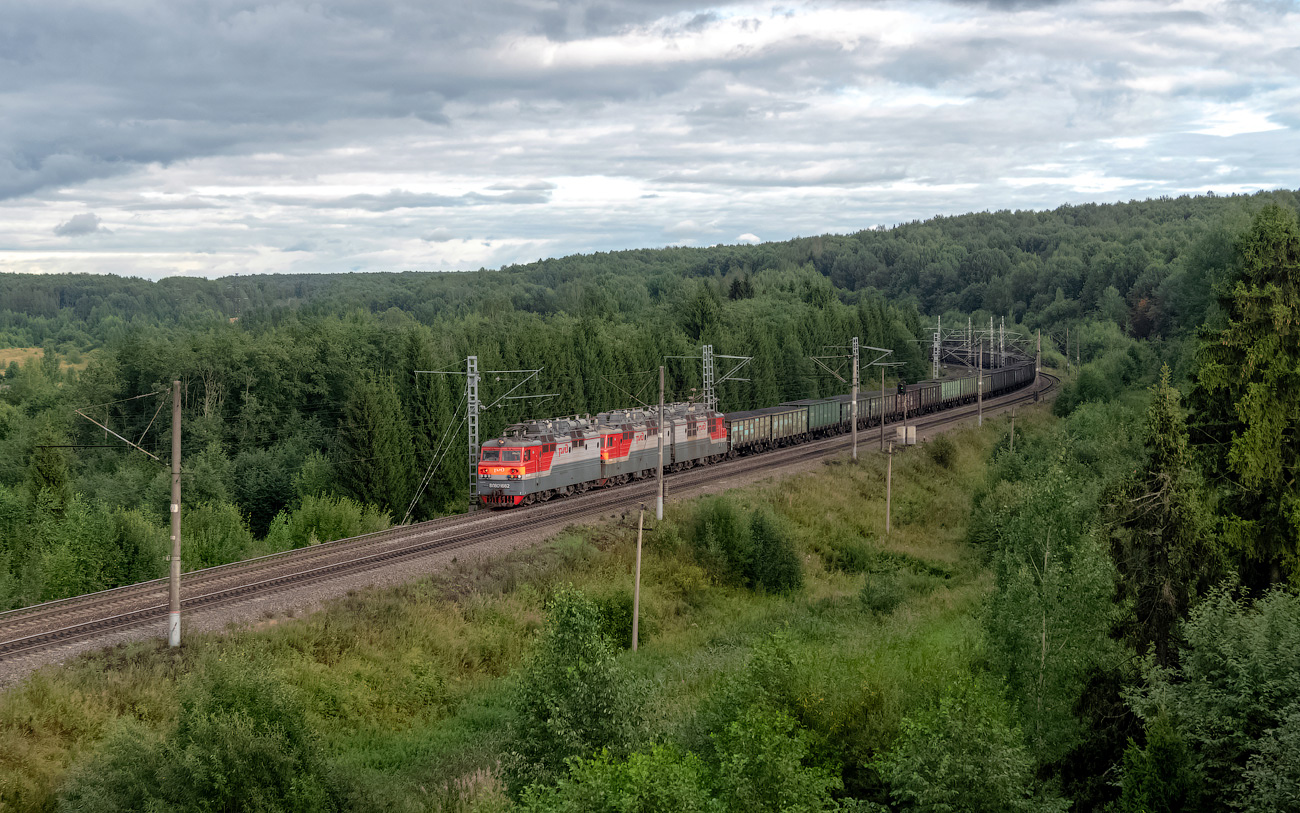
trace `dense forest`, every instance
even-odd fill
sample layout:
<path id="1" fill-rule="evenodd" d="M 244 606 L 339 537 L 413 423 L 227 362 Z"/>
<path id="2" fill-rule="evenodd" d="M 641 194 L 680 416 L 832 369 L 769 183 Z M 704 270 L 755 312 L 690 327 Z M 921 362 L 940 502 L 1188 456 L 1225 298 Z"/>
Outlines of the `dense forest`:
<path id="1" fill-rule="evenodd" d="M 891 229 L 751 246 L 618 252 L 466 273 L 161 281 L 1 276 L 0 344 L 45 351 L 6 370 L 0 392 L 0 604 L 13 606 L 161 575 L 168 479 L 162 465 L 120 446 L 74 408 L 166 459 L 168 437 L 156 420 L 169 381 L 183 381 L 187 567 L 200 567 L 456 510 L 465 501 L 459 379 L 416 371 L 456 371 L 470 353 L 488 370 L 545 369 L 518 392 L 538 396 L 487 411 L 485 435 L 531 414 L 597 412 L 636 398 L 663 357 L 696 356 L 705 342 L 722 354 L 754 356 L 745 380 L 720 391 L 724 410 L 839 391 L 808 357 L 853 337 L 894 351 L 908 380 L 929 375 L 923 349 L 936 316 L 956 325 L 1000 316 L 1021 335 L 1042 329 L 1049 362 L 1065 375 L 1052 420 L 982 450 L 961 522 L 975 576 L 943 563 L 887 569 L 854 530 L 811 534 L 795 546 L 803 518 L 714 501 L 681 520 L 672 566 L 755 601 L 798 601 L 811 555 L 826 573 L 866 578 L 852 617 L 810 599 L 798 606 L 822 623 L 882 623 L 903 602 L 968 579 L 983 590 L 956 660 L 886 708 L 873 687 L 839 685 L 825 697 L 803 693 L 817 672 L 778 634 L 653 742 L 642 734 L 658 724 L 617 655 L 618 608 L 561 586 L 546 595 L 547 622 L 506 691 L 500 773 L 507 808 L 530 810 L 1279 810 L 1300 805 L 1300 486 L 1300 230 L 1295 192 L 1197 197 L 941 218 Z M 277 754 L 256 792 L 265 809 L 353 808 L 358 790 L 310 745 L 308 713 L 278 684 L 217 671 L 198 683 L 170 734 L 119 728 L 61 792 L 64 809 L 127 809 L 133 801 L 188 809 L 173 781 L 200 749 L 247 741 Z M 670 397 L 691 397 L 699 383 L 698 362 L 670 360 Z M 924 451 L 935 478 L 966 453 L 937 441 Z M 489 403 L 520 380 L 504 373 L 487 381 Z"/>

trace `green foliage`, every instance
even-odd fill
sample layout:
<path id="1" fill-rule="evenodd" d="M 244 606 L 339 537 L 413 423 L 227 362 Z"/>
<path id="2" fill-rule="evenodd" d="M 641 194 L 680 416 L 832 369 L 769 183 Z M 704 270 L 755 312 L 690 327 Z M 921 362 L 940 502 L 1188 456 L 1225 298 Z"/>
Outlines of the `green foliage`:
<path id="1" fill-rule="evenodd" d="M 1170 385 L 1167 365 L 1153 391 L 1147 415 L 1144 443 L 1147 465 L 1125 480 L 1105 498 L 1112 557 L 1117 566 L 1122 594 L 1131 602 L 1134 616 L 1127 626 L 1129 636 L 1141 654 L 1151 649 L 1158 665 L 1171 665 L 1174 655 L 1172 636 L 1176 622 L 1184 616 L 1194 597 L 1205 590 L 1222 571 L 1221 554 L 1211 537 L 1211 518 L 1201 496 L 1200 481 L 1192 467 L 1186 428 L 1179 407 L 1179 394 Z"/>
<path id="2" fill-rule="evenodd" d="M 618 665 L 613 644 L 604 636 L 604 620 L 596 603 L 573 587 L 561 587 L 552 595 L 547 607 L 547 624 L 519 674 L 511 700 L 511 718 L 503 767 L 508 790 L 518 797 L 529 784 L 553 784 L 562 776 L 567 760 L 586 758 L 604 748 L 620 759 L 633 748 L 640 708 L 630 679 Z"/>
<path id="3" fill-rule="evenodd" d="M 252 544 L 253 538 L 238 507 L 227 503 L 203 503 L 196 506 L 185 508 L 182 513 L 182 555 L 186 570 L 196 570 L 237 561 L 245 556 Z"/>
<path id="4" fill-rule="evenodd" d="M 1211 477 L 1223 482 L 1224 540 L 1233 551 L 1248 582 L 1256 587 L 1284 579 L 1300 587 L 1300 490 L 1294 474 L 1300 467 L 1300 416 L 1294 405 L 1300 402 L 1300 228 L 1294 210 L 1272 205 L 1264 207 L 1238 241 L 1240 269 L 1218 294 L 1226 325 L 1205 333 L 1197 355 L 1197 367 L 1191 399 L 1196 416 L 1195 437 L 1209 464 Z"/>
<path id="5" fill-rule="evenodd" d="M 356 502 L 346 497 L 305 496 L 299 508 L 289 513 L 280 513 L 271 524 L 264 545 L 271 550 L 287 550 L 357 536 L 386 529 L 390 526 L 390 518 L 376 508 Z"/>
<path id="6" fill-rule="evenodd" d="M 683 753 L 670 746 L 657 746 L 648 753 L 633 753 L 624 761 L 615 760 L 607 750 L 589 759 L 572 761 L 568 775 L 561 778 L 555 786 L 533 785 L 526 789 L 520 808 L 525 813 L 658 813 L 663 810 L 678 813 L 722 813 L 724 806 L 711 796 L 706 768 L 698 757 L 689 753 Z"/>
<path id="7" fill-rule="evenodd" d="M 341 451 L 344 457 L 339 466 L 344 484 L 351 496 L 361 502 L 380 506 L 391 515 L 405 515 L 415 484 L 409 476 L 414 452 L 411 443 L 411 431 L 391 379 L 367 377 L 356 383 L 347 404 L 341 432 Z"/>
<path id="8" fill-rule="evenodd" d="M 300 702 L 280 683 L 259 675 L 252 663 L 213 664 L 185 690 L 176 727 L 159 742 L 137 725 L 124 721 L 113 728 L 103 745 L 73 770 L 60 793 L 59 810 L 81 813 L 136 810 L 201 811 L 226 810 L 289 811 L 324 811 L 341 809 L 342 790 L 320 753 Z"/>
<path id="9" fill-rule="evenodd" d="M 881 615 L 887 615 L 893 612 L 906 598 L 909 593 L 905 575 L 897 570 L 889 570 L 878 573 L 869 573 L 859 596 L 862 606 L 869 611 Z"/>
<path id="10" fill-rule="evenodd" d="M 1188 813 L 1203 809 L 1201 794 L 1201 779 L 1195 769 L 1186 743 L 1165 714 L 1159 714 L 1146 725 L 1146 748 L 1140 748 L 1132 740 L 1123 755 L 1121 793 L 1117 808 L 1120 813 Z"/>
<path id="11" fill-rule="evenodd" d="M 765 510 L 757 510 L 750 516 L 750 535 L 752 547 L 751 564 L 746 575 L 751 586 L 782 594 L 798 591 L 803 587 L 804 577 L 801 560 L 787 531 L 774 516 Z"/>
<path id="12" fill-rule="evenodd" d="M 931 461 L 941 468 L 948 469 L 952 466 L 956 455 L 956 446 L 946 434 L 940 434 L 925 443 L 925 450 Z"/>
<path id="13" fill-rule="evenodd" d="M 1160 715 L 1166 715 L 1177 736 L 1187 745 L 1195 772 L 1204 779 L 1205 808 L 1224 809 L 1250 794 L 1268 794 L 1280 787 L 1291 767 L 1279 762 L 1295 744 L 1295 718 L 1300 702 L 1300 598 L 1278 588 L 1254 602 L 1236 600 L 1225 590 L 1218 588 L 1193 609 L 1183 631 L 1185 642 L 1177 667 L 1149 666 L 1145 685 L 1132 696 L 1133 708 L 1151 730 Z M 1256 770 L 1249 781 L 1243 777 L 1252 765 Z"/>
<path id="14" fill-rule="evenodd" d="M 700 560 L 716 577 L 725 582 L 778 593 L 797 591 L 803 584 L 802 562 L 788 533 L 770 513 L 760 509 L 746 515 L 740 511 L 726 497 L 711 497 L 701 502 L 695 518 L 691 536 Z"/>
<path id="15" fill-rule="evenodd" d="M 718 760 L 716 784 L 723 808 L 731 813 L 748 813 L 754 811 L 809 813 L 833 808 L 830 792 L 843 786 L 841 780 L 824 768 L 806 765 L 809 754 L 809 737 L 788 713 L 758 704 L 747 707 L 721 732 L 714 735 L 714 745 Z"/>
<path id="16" fill-rule="evenodd" d="M 888 783 L 892 797 L 904 809 L 924 812 L 965 811 L 976 813 L 1003 811 L 1065 811 L 1069 805 L 1063 800 L 1035 793 L 1034 761 L 996 693 L 973 683 L 966 683 L 940 700 L 938 707 L 904 719 L 897 745 L 877 761 L 876 767 Z"/>
<path id="17" fill-rule="evenodd" d="M 1092 671 L 1118 661 L 1118 653 L 1108 634 L 1114 613 L 1111 601 L 1115 583 L 1114 567 L 1088 525 L 1096 508 L 1080 498 L 1078 487 L 1060 469 L 1052 469 L 1043 480 L 1020 487 L 1018 504 L 1008 508 L 997 524 L 993 562 L 996 585 L 985 618 L 991 660 L 1000 674 L 1006 675 L 1010 694 L 1015 698 L 1033 754 L 1045 764 L 1060 760 L 1081 740 L 1082 727 L 1074 712 Z"/>
<path id="18" fill-rule="evenodd" d="M 1269 811 L 1292 811 L 1300 809 L 1300 703 L 1295 703 L 1278 727 L 1268 730 L 1260 740 L 1256 753 L 1251 756 L 1244 774 L 1245 796 L 1241 804 L 1242 809 L 1254 813 L 1265 813 Z"/>

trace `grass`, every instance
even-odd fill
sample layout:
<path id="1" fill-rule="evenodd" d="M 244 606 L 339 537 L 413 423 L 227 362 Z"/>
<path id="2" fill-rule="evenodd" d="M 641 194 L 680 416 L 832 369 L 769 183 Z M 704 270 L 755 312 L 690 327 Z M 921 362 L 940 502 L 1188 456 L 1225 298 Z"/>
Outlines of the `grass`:
<path id="1" fill-rule="evenodd" d="M 399 588 L 355 593 L 306 618 L 273 617 L 224 635 L 192 635 L 178 653 L 154 641 L 125 645 L 40 671 L 0 696 L 0 810 L 51 810 L 59 783 L 71 764 L 95 745 L 112 719 L 128 714 L 161 731 L 173 722 L 176 686 L 215 661 L 236 659 L 277 675 L 302 695 L 321 741 L 337 764 L 362 790 L 368 804 L 398 810 L 463 810 L 466 797 L 499 798 L 490 774 L 502 741 L 509 676 L 544 621 L 544 599 L 553 586 L 566 582 L 616 603 L 631 587 L 636 530 L 633 524 L 575 529 L 534 549 L 452 570 Z M 672 505 L 665 520 L 646 535 L 642 588 L 643 638 L 640 653 L 620 656 L 651 692 L 646 734 L 649 739 L 679 730 L 700 700 L 742 665 L 755 643 L 779 633 L 808 665 L 805 716 L 846 745 L 848 789 L 871 783 L 864 762 L 891 742 L 905 713 L 934 699 L 978 661 L 981 644 L 977 613 L 991 580 L 963 538 L 971 494 L 983 481 L 986 457 L 1006 426 L 991 420 L 983 430 L 958 429 L 947 468 L 917 448 L 895 456 L 893 533 L 884 536 L 884 467 L 879 455 L 865 455 L 857 466 L 838 460 L 811 474 L 736 490 L 728 496 L 740 507 L 770 506 L 793 535 L 804 560 L 805 589 L 789 597 L 718 585 L 695 561 L 685 536 L 695 505 Z M 888 580 L 896 594 L 879 606 L 862 595 Z"/>

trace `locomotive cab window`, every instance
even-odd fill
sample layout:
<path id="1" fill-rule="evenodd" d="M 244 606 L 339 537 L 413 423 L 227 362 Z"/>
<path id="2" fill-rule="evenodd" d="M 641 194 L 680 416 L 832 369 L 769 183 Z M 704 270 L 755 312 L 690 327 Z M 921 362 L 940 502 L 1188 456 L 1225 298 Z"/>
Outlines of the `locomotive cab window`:
<path id="1" fill-rule="evenodd" d="M 498 450 L 492 449 L 494 450 L 484 450 L 482 453 L 482 461 L 487 462 L 498 462 L 500 458 L 500 454 Z"/>
<path id="2" fill-rule="evenodd" d="M 506 450 L 502 452 L 502 462 L 511 462 L 515 463 L 520 462 L 520 452 L 517 450 Z"/>

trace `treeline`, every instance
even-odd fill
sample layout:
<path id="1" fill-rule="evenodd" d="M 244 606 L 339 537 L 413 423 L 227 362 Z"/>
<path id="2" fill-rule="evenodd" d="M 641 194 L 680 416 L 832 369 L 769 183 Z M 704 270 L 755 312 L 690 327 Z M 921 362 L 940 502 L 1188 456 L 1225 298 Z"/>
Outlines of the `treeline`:
<path id="1" fill-rule="evenodd" d="M 507 311 L 613 319 L 639 316 L 650 306 L 680 297 L 695 279 L 711 280 L 721 296 L 744 297 L 752 274 L 810 266 L 842 293 L 873 289 L 895 302 L 911 300 L 920 312 L 996 315 L 1038 327 L 1099 314 L 1140 336 L 1169 336 L 1198 327 L 1210 302 L 1210 286 L 1234 252 L 1234 241 L 1256 211 L 1268 203 L 1297 208 L 1296 192 L 1282 190 L 1246 196 L 1189 196 L 1115 204 L 1066 205 L 1051 211 L 999 211 L 935 218 L 890 229 L 803 238 L 754 246 L 646 249 L 572 256 L 478 272 L 316 275 L 259 275 L 213 280 L 170 278 L 159 281 L 88 275 L 43 276 L 0 274 L 0 345 L 87 348 L 106 342 L 129 326 L 205 326 L 216 318 L 271 319 L 292 311 L 314 315 L 401 310 L 425 325 L 447 316 Z"/>
<path id="2" fill-rule="evenodd" d="M 724 279 L 684 280 L 648 299 L 627 315 L 542 314 L 501 306 L 434 317 L 428 325 L 402 309 L 329 311 L 325 306 L 255 314 L 234 323 L 218 318 L 201 325 L 117 325 L 81 372 L 61 367 L 58 347 L 49 344 L 43 357 L 9 367 L 0 386 L 0 562 L 0 605 L 24 604 L 162 574 L 161 541 L 169 499 L 170 381 L 181 380 L 186 567 L 209 566 L 260 553 L 464 509 L 467 498 L 463 358 L 473 353 L 484 373 L 481 436 L 486 439 L 526 417 L 588 413 L 657 400 L 657 368 L 667 356 L 669 399 L 700 398 L 701 369 L 698 346 L 711 342 L 719 354 L 754 356 L 741 378 L 719 387 L 723 409 L 736 410 L 844 390 L 808 358 L 857 334 L 866 344 L 894 348 L 904 376 L 920 377 L 926 369 L 919 346 L 920 318 L 914 308 L 891 306 L 876 294 L 838 292 L 811 268 L 790 268 L 737 277 L 736 299 Z M 127 448 L 89 418 L 157 455 L 159 462 Z M 101 528 L 155 528 L 145 539 Z M 595 278 L 585 285 L 592 295 L 613 295 Z M 543 368 L 535 379 L 510 371 L 532 369 Z"/>

